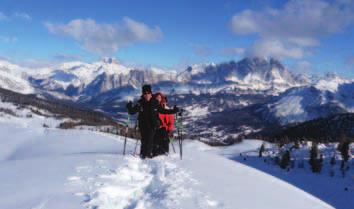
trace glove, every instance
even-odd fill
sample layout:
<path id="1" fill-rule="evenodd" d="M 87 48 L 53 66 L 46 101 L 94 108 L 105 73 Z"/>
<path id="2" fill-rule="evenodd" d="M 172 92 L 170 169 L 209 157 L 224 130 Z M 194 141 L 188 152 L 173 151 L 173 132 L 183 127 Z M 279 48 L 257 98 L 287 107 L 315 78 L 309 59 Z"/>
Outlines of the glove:
<path id="1" fill-rule="evenodd" d="M 129 101 L 126 106 L 127 109 L 131 109 L 133 105 L 132 101 Z"/>
<path id="2" fill-rule="evenodd" d="M 179 112 L 179 108 L 175 105 L 174 105 L 173 110 L 176 114 L 177 113 Z"/>
<path id="3" fill-rule="evenodd" d="M 171 131 L 168 132 L 168 137 L 171 138 L 173 138 L 173 132 Z"/>

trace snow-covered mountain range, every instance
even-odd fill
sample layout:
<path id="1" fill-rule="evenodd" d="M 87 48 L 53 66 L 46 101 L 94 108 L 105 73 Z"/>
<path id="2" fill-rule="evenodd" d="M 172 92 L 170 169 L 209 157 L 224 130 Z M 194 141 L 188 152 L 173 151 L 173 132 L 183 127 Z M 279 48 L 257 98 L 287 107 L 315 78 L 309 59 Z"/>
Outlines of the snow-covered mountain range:
<path id="1" fill-rule="evenodd" d="M 293 74 L 288 70 L 278 61 L 274 59 L 269 60 L 258 58 L 246 58 L 238 62 L 232 61 L 220 64 L 196 65 L 189 67 L 183 72 L 178 75 L 178 80 L 188 83 L 211 85 L 228 85 L 228 87 L 247 90 L 267 90 L 271 89 L 278 93 L 290 87 L 305 85 L 309 83 L 308 78 Z"/>
<path id="2" fill-rule="evenodd" d="M 76 62 L 69 62 L 60 64 L 49 68 L 33 69 L 28 69 L 3 61 L 0 62 L 0 68 L 8 78 L 11 74 L 11 78 L 0 83 L 1 87 L 11 89 L 10 81 L 20 83 L 22 88 L 17 89 L 23 93 L 33 92 L 33 86 L 39 92 L 45 92 L 59 98 L 65 98 L 73 100 L 87 99 L 98 96 L 113 90 L 124 89 L 129 89 L 134 92 L 139 92 L 141 86 L 145 83 L 153 84 L 156 89 L 163 89 L 168 93 L 172 92 L 179 93 L 195 93 L 195 94 L 243 91 L 248 93 L 260 91 L 272 94 L 278 94 L 290 88 L 309 85 L 316 85 L 317 88 L 334 91 L 337 85 L 346 81 L 337 76 L 327 77 L 323 79 L 315 79 L 309 76 L 301 74 L 296 74 L 290 71 L 285 67 L 279 61 L 274 59 L 248 58 L 243 59 L 237 62 L 233 61 L 216 64 L 212 63 L 208 64 L 198 64 L 190 66 L 186 69 L 181 71 L 172 71 L 162 70 L 154 67 L 143 69 L 139 69 L 123 65 L 113 58 L 106 58 L 100 61 L 92 63 Z M 123 95 L 120 99 L 124 99 Z"/>
<path id="3" fill-rule="evenodd" d="M 240 117 L 228 112 L 236 110 L 236 114 L 248 112 L 257 117 L 257 124 L 270 123 L 284 125 L 297 122 L 301 122 L 338 113 L 354 112 L 354 81 L 331 74 L 320 76 L 311 76 L 303 74 L 296 74 L 288 69 L 276 59 L 246 58 L 237 62 L 233 61 L 221 63 L 197 64 L 188 67 L 184 70 L 169 71 L 151 67 L 142 69 L 126 66 L 111 57 L 93 63 L 75 62 L 63 63 L 49 68 L 35 69 L 24 68 L 5 61 L 0 61 L 0 87 L 26 94 L 33 93 L 52 99 L 61 99 L 79 104 L 83 106 L 113 114 L 124 112 L 125 102 L 140 97 L 140 87 L 145 83 L 153 84 L 153 89 L 171 95 L 171 102 L 186 108 L 191 120 L 196 125 L 199 120 L 209 119 L 207 124 L 201 122 L 202 126 L 224 126 L 225 121 L 229 121 L 230 125 L 240 127 L 246 121 L 234 121 Z M 205 114 L 199 114 L 194 112 L 202 109 Z M 216 113 L 211 118 L 209 113 Z M 251 128 L 258 129 L 259 125 Z M 224 120 L 224 117 L 233 119 Z M 250 119 L 249 114 L 246 118 Z"/>
<path id="4" fill-rule="evenodd" d="M 297 122 L 301 122 L 321 117 L 325 117 L 331 114 L 350 112 L 354 112 L 354 82 L 345 83 L 347 82 L 331 84 L 332 80 L 327 82 L 327 86 L 321 85 L 325 80 L 320 80 L 315 86 L 307 86 L 290 89 L 281 94 L 272 101 L 263 106 L 261 110 L 265 116 L 270 119 L 272 118 L 284 125 L 285 124 Z"/>
<path id="5" fill-rule="evenodd" d="M 172 80 L 175 76 L 174 71 L 170 74 L 156 68 L 146 69 L 140 70 L 120 64 L 116 59 L 110 58 L 106 58 L 102 60 L 91 64 L 80 62 L 71 62 L 62 64 L 51 68 L 40 69 L 36 72 L 28 75 L 29 81 L 38 89 L 54 95 L 55 97 L 71 99 L 75 101 L 94 97 L 111 90 L 123 88 L 135 89 L 139 89 L 143 83 L 149 83 L 154 84 L 161 81 Z"/>
<path id="6" fill-rule="evenodd" d="M 220 111 L 212 111 L 212 108 L 208 107 L 209 108 L 200 120 L 196 120 L 193 124 L 198 127 L 191 128 L 195 129 L 198 136 L 206 137 L 213 133 L 216 139 L 226 140 L 232 133 L 237 137 L 247 136 L 251 133 L 251 136 L 271 136 L 285 127 L 301 123 L 319 118 L 324 118 L 343 113 L 354 113 L 354 82 L 336 83 L 336 88 L 329 86 L 330 90 L 321 88 L 316 85 L 311 85 L 291 88 L 281 93 L 277 96 L 258 98 L 260 102 L 249 100 L 253 103 L 246 105 L 233 108 L 227 108 Z M 200 109 L 204 103 L 199 103 L 192 109 Z M 209 131 L 205 132 L 205 127 L 214 127 L 213 132 Z M 212 107 L 216 109 L 223 105 L 219 104 Z M 337 126 L 341 127 L 341 121 L 337 120 Z M 220 134 L 215 135 L 216 131 Z M 260 132 L 262 134 L 253 134 Z M 322 78 L 319 82 L 323 82 Z"/>
<path id="7" fill-rule="evenodd" d="M 308 77 L 301 75 L 296 75 L 288 70 L 278 61 L 274 59 L 246 58 L 238 62 L 233 61 L 217 64 L 199 64 L 193 65 L 184 70 L 179 72 L 162 70 L 157 68 L 139 69 L 122 65 L 115 59 L 111 58 L 107 58 L 90 64 L 81 62 L 71 62 L 65 63 L 49 68 L 23 71 L 32 85 L 39 90 L 55 95 L 56 97 L 69 98 L 75 100 L 91 97 L 116 89 L 122 88 L 140 91 L 141 84 L 148 83 L 153 84 L 166 90 L 181 93 L 186 93 L 190 92 L 199 93 L 207 92 L 216 93 L 220 91 L 232 91 L 236 89 L 247 91 L 259 91 L 270 90 L 274 93 L 279 93 L 291 87 L 306 85 L 311 81 Z M 18 71 L 19 66 L 13 65 L 4 65 L 3 68 L 9 71 Z"/>

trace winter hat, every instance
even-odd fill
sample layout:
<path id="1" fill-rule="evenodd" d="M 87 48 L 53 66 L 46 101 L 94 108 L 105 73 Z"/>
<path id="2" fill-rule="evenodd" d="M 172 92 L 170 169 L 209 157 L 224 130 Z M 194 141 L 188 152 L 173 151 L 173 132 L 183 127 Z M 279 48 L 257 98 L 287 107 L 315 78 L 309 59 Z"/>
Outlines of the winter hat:
<path id="1" fill-rule="evenodd" d="M 142 91 L 143 94 L 147 92 L 151 93 L 152 92 L 151 89 L 151 85 L 145 84 L 144 86 L 143 84 Z"/>

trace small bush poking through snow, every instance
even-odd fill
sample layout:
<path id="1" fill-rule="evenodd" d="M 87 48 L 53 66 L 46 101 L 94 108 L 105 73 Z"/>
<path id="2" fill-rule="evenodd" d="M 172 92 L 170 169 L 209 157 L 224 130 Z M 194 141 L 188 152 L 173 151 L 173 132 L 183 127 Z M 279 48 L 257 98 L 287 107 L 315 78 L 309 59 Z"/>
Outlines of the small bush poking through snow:
<path id="1" fill-rule="evenodd" d="M 265 150 L 265 143 L 262 143 L 262 144 L 259 150 L 259 157 L 262 158 L 263 154 L 263 153 Z"/>
<path id="2" fill-rule="evenodd" d="M 282 156 L 280 163 L 280 167 L 283 169 L 284 169 L 288 168 L 290 161 L 291 157 L 290 156 L 290 151 L 288 150 L 286 150 Z"/>
<path id="3" fill-rule="evenodd" d="M 322 168 L 322 161 L 320 157 L 319 158 L 320 154 L 318 149 L 318 145 L 317 143 L 313 143 L 310 152 L 310 158 L 309 163 L 311 167 L 312 172 L 316 173 L 320 173 Z"/>

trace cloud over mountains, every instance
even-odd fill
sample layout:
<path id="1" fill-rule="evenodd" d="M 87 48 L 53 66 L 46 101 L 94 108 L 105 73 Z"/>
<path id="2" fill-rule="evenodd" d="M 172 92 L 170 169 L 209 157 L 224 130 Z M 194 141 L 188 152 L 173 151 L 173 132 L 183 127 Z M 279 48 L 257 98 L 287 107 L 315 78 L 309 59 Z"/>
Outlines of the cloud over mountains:
<path id="1" fill-rule="evenodd" d="M 290 0 L 281 8 L 266 8 L 260 11 L 251 10 L 247 9 L 235 14 L 230 21 L 230 27 L 234 34 L 239 35 L 249 35 L 254 34 L 260 37 L 249 50 L 249 54 L 269 56 L 280 58 L 291 58 L 300 59 L 304 57 L 310 48 L 320 45 L 320 39 L 329 35 L 342 32 L 346 28 L 354 23 L 354 1 L 348 0 L 339 0 L 333 1 L 315 0 L 311 1 L 305 0 Z"/>
<path id="2" fill-rule="evenodd" d="M 43 23 L 51 33 L 72 38 L 80 44 L 80 46 L 89 51 L 102 55 L 109 55 L 115 53 L 120 48 L 138 42 L 149 42 L 156 41 L 162 38 L 162 30 L 157 26 L 150 27 L 144 23 L 134 20 L 128 17 L 124 17 L 120 24 L 97 23 L 94 19 L 74 19 L 65 24 L 48 22 Z"/>

